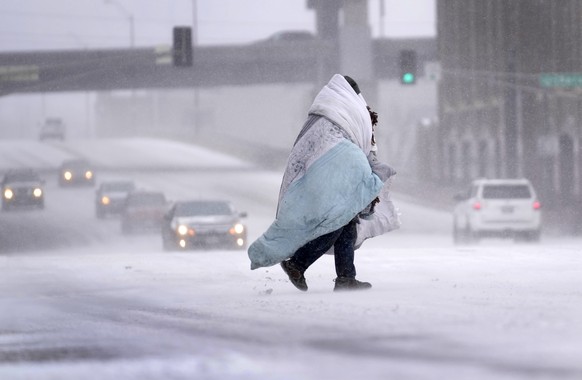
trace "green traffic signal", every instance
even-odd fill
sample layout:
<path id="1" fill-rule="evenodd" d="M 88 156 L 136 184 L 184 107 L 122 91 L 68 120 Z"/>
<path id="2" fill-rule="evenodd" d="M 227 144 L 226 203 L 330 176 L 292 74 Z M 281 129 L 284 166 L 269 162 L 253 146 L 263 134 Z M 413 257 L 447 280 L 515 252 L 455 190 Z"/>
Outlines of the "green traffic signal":
<path id="1" fill-rule="evenodd" d="M 417 54 L 415 50 L 401 50 L 399 56 L 399 66 L 400 80 L 401 84 L 406 85 L 414 85 L 416 81 L 416 75 L 418 66 L 417 59 Z"/>
<path id="2" fill-rule="evenodd" d="M 403 74 L 401 80 L 403 84 L 411 84 L 415 82 L 415 77 L 413 73 L 407 72 Z"/>

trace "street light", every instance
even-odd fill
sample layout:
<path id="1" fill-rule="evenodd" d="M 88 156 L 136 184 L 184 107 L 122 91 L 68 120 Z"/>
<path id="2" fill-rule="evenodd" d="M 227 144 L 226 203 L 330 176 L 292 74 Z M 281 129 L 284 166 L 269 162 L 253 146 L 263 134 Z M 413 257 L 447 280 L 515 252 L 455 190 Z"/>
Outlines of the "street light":
<path id="1" fill-rule="evenodd" d="M 198 43 L 198 9 L 197 0 L 192 0 L 192 11 L 193 15 L 192 36 L 192 41 L 193 45 L 197 45 Z"/>
<path id="2" fill-rule="evenodd" d="M 104 4 L 110 4 L 116 6 L 118 10 L 126 16 L 129 22 L 130 26 L 130 46 L 133 50 L 135 44 L 134 35 L 134 18 L 133 14 L 120 3 L 115 0 L 104 0 Z M 130 116 L 130 120 L 131 128 L 136 128 L 136 100 L 135 91 L 133 83 L 131 85 L 131 93 Z"/>
<path id="3" fill-rule="evenodd" d="M 85 118 L 87 137 L 94 137 L 94 131 L 92 130 L 91 121 L 90 98 L 90 91 L 85 91 Z M 76 41 L 84 50 L 88 50 L 87 44 L 76 34 L 70 31 L 67 35 Z"/>
<path id="4" fill-rule="evenodd" d="M 135 45 L 134 30 L 134 17 L 132 13 L 120 3 L 115 0 L 104 0 L 105 5 L 106 4 L 110 4 L 116 6 L 123 14 L 127 18 L 130 25 L 130 46 L 132 49 Z"/>

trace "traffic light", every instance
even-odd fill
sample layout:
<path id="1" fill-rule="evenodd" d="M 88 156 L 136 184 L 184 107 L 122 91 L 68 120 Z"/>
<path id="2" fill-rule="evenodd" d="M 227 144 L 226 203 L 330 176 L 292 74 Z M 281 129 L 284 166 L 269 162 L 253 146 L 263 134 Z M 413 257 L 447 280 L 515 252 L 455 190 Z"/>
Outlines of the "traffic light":
<path id="1" fill-rule="evenodd" d="M 416 80 L 417 70 L 417 55 L 416 51 L 412 50 L 401 50 L 399 59 L 400 69 L 400 80 L 401 84 L 406 85 L 410 85 L 415 84 Z"/>
<path id="2" fill-rule="evenodd" d="M 173 27 L 173 62 L 174 66 L 181 67 L 188 67 L 192 66 L 193 62 L 192 41 L 192 31 L 191 27 Z"/>

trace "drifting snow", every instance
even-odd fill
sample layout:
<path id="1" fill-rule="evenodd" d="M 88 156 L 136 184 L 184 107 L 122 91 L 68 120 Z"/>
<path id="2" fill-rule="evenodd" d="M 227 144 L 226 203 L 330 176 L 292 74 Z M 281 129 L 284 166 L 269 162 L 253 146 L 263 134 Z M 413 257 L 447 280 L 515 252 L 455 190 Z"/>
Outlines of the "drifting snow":
<path id="1" fill-rule="evenodd" d="M 116 219 L 97 221 L 92 212 L 92 190 L 74 190 L 63 193 L 48 182 L 54 198 L 43 217 L 49 223 L 66 215 L 72 233 L 92 233 L 87 245 L 29 252 L 13 252 L 0 255 L 0 378 L 9 380 L 128 379 L 438 379 L 582 379 L 580 356 L 582 345 L 582 263 L 580 239 L 545 236 L 541 244 L 520 244 L 496 239 L 473 246 L 455 247 L 452 243 L 450 213 L 428 209 L 394 197 L 402 213 L 403 229 L 366 242 L 356 254 L 357 277 L 374 285 L 368 292 L 333 293 L 334 265 L 331 255 L 318 260 L 306 273 L 309 289 L 305 294 L 295 289 L 278 266 L 251 271 L 245 251 L 212 250 L 181 252 L 162 252 L 160 235 L 121 236 Z M 162 189 L 174 199 L 196 196 L 227 197 L 249 214 L 248 222 L 250 239 L 258 238 L 273 218 L 281 173 L 252 170 L 234 162 L 230 171 L 156 172 L 137 174 L 139 182 Z M 123 159 L 154 167 L 159 158 L 147 153 L 158 149 L 154 141 L 140 142 L 128 151 L 141 152 L 136 160 L 116 149 L 100 164 L 133 165 Z M 161 141 L 159 151 L 180 152 L 159 166 L 180 163 L 186 149 L 190 158 L 207 156 L 205 151 Z M 77 149 L 89 155 L 105 148 L 89 144 Z M 57 209 L 54 202 L 66 199 L 72 206 L 65 210 Z M 198 161 L 204 168 L 213 165 L 207 161 Z"/>

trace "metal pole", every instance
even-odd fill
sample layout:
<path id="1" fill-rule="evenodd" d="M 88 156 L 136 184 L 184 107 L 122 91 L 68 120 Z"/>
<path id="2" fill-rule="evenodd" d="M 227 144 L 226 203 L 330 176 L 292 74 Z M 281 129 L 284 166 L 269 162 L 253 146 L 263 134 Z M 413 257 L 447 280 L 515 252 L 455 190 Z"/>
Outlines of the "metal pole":
<path id="1" fill-rule="evenodd" d="M 199 90 L 197 84 L 194 87 L 194 123 L 194 130 L 193 132 L 196 137 L 200 132 L 199 119 L 200 97 Z M 193 46 L 197 46 L 198 42 L 198 13 L 197 0 L 192 0 L 192 14 L 193 18 L 192 25 L 192 42 Z"/>
<path id="2" fill-rule="evenodd" d="M 118 2 L 114 0 L 104 0 L 105 5 L 106 4 L 110 4 L 115 5 L 128 20 L 129 24 L 130 32 L 129 38 L 130 36 L 130 46 L 132 49 L 135 45 L 134 19 L 134 17 L 132 13 L 121 4 Z"/>
<path id="3" fill-rule="evenodd" d="M 385 0 L 380 0 L 379 5 L 380 9 L 379 10 L 380 23 L 379 28 L 379 37 L 382 38 L 384 37 L 384 32 L 385 12 Z"/>
<path id="4" fill-rule="evenodd" d="M 193 16 L 192 29 L 192 43 L 195 47 L 198 43 L 198 13 L 197 0 L 192 0 L 192 12 Z"/>
<path id="5" fill-rule="evenodd" d="M 130 47 L 133 48 L 135 47 L 135 38 L 134 21 L 134 17 L 131 13 L 129 17 L 130 29 Z"/>

